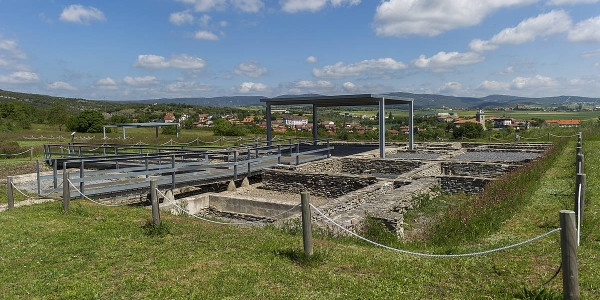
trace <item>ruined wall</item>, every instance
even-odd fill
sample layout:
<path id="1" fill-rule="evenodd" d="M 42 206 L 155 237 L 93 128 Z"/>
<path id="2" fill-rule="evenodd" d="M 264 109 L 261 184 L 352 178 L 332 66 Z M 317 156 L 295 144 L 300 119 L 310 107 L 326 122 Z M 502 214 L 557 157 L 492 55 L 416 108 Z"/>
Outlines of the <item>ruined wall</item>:
<path id="1" fill-rule="evenodd" d="M 298 193 L 306 191 L 314 195 L 326 197 L 337 197 L 362 188 L 375 183 L 378 180 L 374 177 L 360 176 L 350 176 L 329 174 L 317 173 L 301 173 L 282 170 L 269 169 L 265 169 L 262 174 L 263 182 L 262 188 L 270 190 L 280 191 L 290 193 Z"/>
<path id="2" fill-rule="evenodd" d="M 497 177 L 518 167 L 517 165 L 505 164 L 474 163 L 464 162 L 442 162 L 441 166 L 442 174 L 445 175 L 466 176 L 479 177 Z"/>
<path id="3" fill-rule="evenodd" d="M 359 175 L 364 174 L 366 175 L 371 174 L 402 174 L 420 167 L 423 163 L 419 161 L 398 160 L 388 159 L 376 159 L 370 158 L 366 159 L 356 158 L 332 158 L 329 159 L 302 165 L 295 168 L 298 171 L 302 172 L 325 173 L 347 173 Z"/>
<path id="4" fill-rule="evenodd" d="M 493 179 L 477 177 L 459 176 L 439 176 L 441 183 L 441 189 L 443 193 L 453 194 L 454 193 L 463 192 L 468 194 L 481 192 L 487 184 L 493 180 Z"/>
<path id="5" fill-rule="evenodd" d="M 342 158 L 342 172 L 354 174 L 375 174 L 379 173 L 384 174 L 402 174 L 417 168 L 422 165 L 422 162 L 418 161 L 397 160 L 385 159 L 364 159 Z"/>

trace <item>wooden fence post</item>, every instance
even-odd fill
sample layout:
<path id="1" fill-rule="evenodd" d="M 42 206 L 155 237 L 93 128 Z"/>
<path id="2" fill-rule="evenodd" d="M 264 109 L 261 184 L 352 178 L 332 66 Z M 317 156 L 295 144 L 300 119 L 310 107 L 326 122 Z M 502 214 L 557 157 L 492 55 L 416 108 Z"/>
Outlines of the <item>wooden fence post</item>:
<path id="1" fill-rule="evenodd" d="M 305 254 L 309 257 L 313 255 L 312 227 L 311 220 L 310 198 L 308 192 L 302 192 L 301 195 L 302 220 L 303 236 L 303 242 L 304 250 Z"/>
<path id="2" fill-rule="evenodd" d="M 70 190 L 69 177 L 69 173 L 66 169 L 64 170 L 63 171 L 63 201 L 62 205 L 64 210 L 69 210 L 70 206 Z"/>
<path id="3" fill-rule="evenodd" d="M 34 157 L 33 153 L 34 149 L 32 146 L 30 149 L 30 161 L 34 160 L 33 159 L 33 155 Z"/>
<path id="4" fill-rule="evenodd" d="M 578 277 L 577 254 L 577 237 L 575 221 L 575 212 L 568 210 L 560 210 L 561 242 L 562 266 L 563 288 L 563 299 L 579 299 L 579 286 Z"/>
<path id="5" fill-rule="evenodd" d="M 550 133 L 547 133 L 547 141 L 550 141 Z"/>
<path id="6" fill-rule="evenodd" d="M 159 202 L 157 194 L 157 186 L 158 188 L 157 180 L 150 180 L 150 190 L 152 208 L 152 212 L 153 224 L 158 226 L 159 224 L 160 226 L 160 215 Z"/>
<path id="7" fill-rule="evenodd" d="M 13 177 L 11 176 L 7 176 L 7 184 L 6 182 L 7 190 L 7 198 L 8 204 L 7 209 L 9 209 L 9 210 L 14 208 L 14 202 L 13 183 Z"/>

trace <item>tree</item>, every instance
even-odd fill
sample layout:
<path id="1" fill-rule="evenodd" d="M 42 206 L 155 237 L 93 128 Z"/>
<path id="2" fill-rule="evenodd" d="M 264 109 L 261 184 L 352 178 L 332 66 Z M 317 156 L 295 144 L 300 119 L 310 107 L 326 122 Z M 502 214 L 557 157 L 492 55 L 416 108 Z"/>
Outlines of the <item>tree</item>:
<path id="1" fill-rule="evenodd" d="M 470 122 L 466 122 L 459 127 L 454 129 L 454 130 L 453 134 L 454 138 L 469 138 L 469 139 L 482 137 L 483 133 L 483 127 L 480 123 Z"/>
<path id="2" fill-rule="evenodd" d="M 165 135 L 176 135 L 177 133 L 177 128 L 175 127 L 179 126 L 172 125 L 168 126 L 163 126 L 162 129 L 162 133 Z"/>
<path id="3" fill-rule="evenodd" d="M 101 112 L 93 110 L 85 110 L 78 115 L 70 117 L 67 121 L 66 126 L 70 131 L 94 133 L 102 132 L 103 125 L 106 125 L 106 121 L 103 116 Z"/>
<path id="4" fill-rule="evenodd" d="M 243 128 L 241 128 L 232 124 L 228 121 L 224 119 L 220 118 L 213 119 L 214 124 L 212 128 L 213 130 L 213 134 L 216 136 L 241 136 L 245 135 Z"/>
<path id="5" fill-rule="evenodd" d="M 62 131 L 62 128 L 65 124 L 69 116 L 67 112 L 66 104 L 62 103 L 56 102 L 54 103 L 53 103 L 50 109 L 49 109 L 47 117 L 48 117 L 48 123 L 52 125 L 56 125 L 59 127 L 59 131 Z"/>

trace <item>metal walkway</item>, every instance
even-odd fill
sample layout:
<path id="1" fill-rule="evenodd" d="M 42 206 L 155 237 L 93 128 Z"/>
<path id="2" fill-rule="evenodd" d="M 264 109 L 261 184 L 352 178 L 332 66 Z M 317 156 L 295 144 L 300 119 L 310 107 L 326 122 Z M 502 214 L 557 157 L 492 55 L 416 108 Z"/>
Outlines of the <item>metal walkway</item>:
<path id="1" fill-rule="evenodd" d="M 109 144 L 44 144 L 44 160 L 54 169 L 50 175 L 41 175 L 38 166 L 37 189 L 39 195 L 62 192 L 62 184 L 65 172 L 69 177 L 71 182 L 77 185 L 80 191 L 89 196 L 104 198 L 116 195 L 147 193 L 150 178 L 158 180 L 159 186 L 172 189 L 232 180 L 258 174 L 260 170 L 280 164 L 296 164 L 331 157 L 330 139 L 303 141 L 291 139 L 273 141 L 270 146 L 263 142 L 248 144 L 226 148 L 194 146 L 168 146 Z M 73 188 L 70 196 L 81 196 Z"/>

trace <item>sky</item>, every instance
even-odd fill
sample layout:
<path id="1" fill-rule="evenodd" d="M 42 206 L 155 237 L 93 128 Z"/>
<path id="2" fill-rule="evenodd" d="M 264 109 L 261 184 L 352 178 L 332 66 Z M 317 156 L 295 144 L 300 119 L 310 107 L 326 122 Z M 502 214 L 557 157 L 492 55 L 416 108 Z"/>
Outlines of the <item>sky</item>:
<path id="1" fill-rule="evenodd" d="M 600 0 L 225 0 L 136 0 L 118 1 L 0 0 L 0 89 L 13 91 L 100 100 L 134 100 L 163 98 L 256 95 L 271 97 L 279 95 L 314 93 L 330 95 L 338 94 L 404 92 L 478 97 L 495 94 L 537 97 L 565 95 L 600 97 Z"/>

